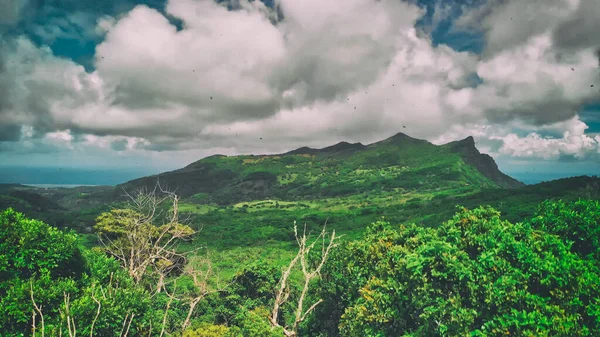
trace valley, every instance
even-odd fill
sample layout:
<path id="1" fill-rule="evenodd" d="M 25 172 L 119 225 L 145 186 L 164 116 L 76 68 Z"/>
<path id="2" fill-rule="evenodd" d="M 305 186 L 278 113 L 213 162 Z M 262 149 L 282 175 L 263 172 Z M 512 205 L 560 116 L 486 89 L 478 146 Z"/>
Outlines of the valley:
<path id="1" fill-rule="evenodd" d="M 83 234 L 86 244 L 92 246 L 96 244 L 92 230 L 96 217 L 109 209 L 122 206 L 127 200 L 125 192 L 156 190 L 158 184 L 165 190 L 173 191 L 181 197 L 179 211 L 191 227 L 199 232 L 194 244 L 209 249 L 217 260 L 222 259 L 221 270 L 231 276 L 245 261 L 236 257 L 247 249 L 253 249 L 255 254 L 289 256 L 295 244 L 290 227 L 295 220 L 312 230 L 318 230 L 324 224 L 351 239 L 360 237 L 367 225 L 383 218 L 392 223 L 414 223 L 420 226 L 435 227 L 455 213 L 457 205 L 473 208 L 482 205 L 491 205 L 511 221 L 519 221 L 534 214 L 538 204 L 547 199 L 576 200 L 581 197 L 596 199 L 600 198 L 600 178 L 586 176 L 564 179 L 533 185 L 526 185 L 500 172 L 493 159 L 477 150 L 472 137 L 440 146 L 399 133 L 389 138 L 367 145 L 343 142 L 320 149 L 304 147 L 283 154 L 231 157 L 216 155 L 199 160 L 181 169 L 132 180 L 116 186 L 87 186 L 72 188 L 39 188 L 21 185 L 0 185 L 0 208 L 10 207 L 60 228 L 71 228 Z"/>
<path id="2" fill-rule="evenodd" d="M 19 249 L 31 255 L 50 254 L 30 262 L 43 272 L 47 260 L 68 259 L 60 263 L 51 262 L 54 269 L 72 273 L 79 267 L 86 276 L 71 284 L 78 276 L 50 276 L 51 282 L 36 276 L 30 279 L 31 295 L 20 282 L 27 282 L 28 271 L 10 267 L 22 263 L 18 253 L 6 253 L 13 278 L 7 289 L 0 281 L 0 293 L 5 292 L 7 299 L 0 299 L 0 325 L 17 332 L 28 324 L 28 307 L 11 312 L 1 311 L 33 298 L 33 289 L 46 306 L 55 309 L 46 316 L 61 323 L 57 310 L 67 310 L 68 299 L 65 291 L 64 305 L 55 304 L 64 288 L 80 298 L 74 302 L 78 323 L 93 330 L 95 322 L 86 322 L 102 308 L 121 320 L 134 310 L 140 318 L 131 327 L 139 333 L 161 335 L 180 337 L 277 337 L 298 333 L 303 336 L 395 336 L 400 331 L 417 331 L 416 336 L 459 336 L 468 330 L 481 336 L 518 335 L 524 325 L 528 331 L 552 331 L 552 326 L 534 327 L 518 315 L 506 324 L 507 311 L 537 305 L 548 293 L 535 282 L 549 274 L 563 283 L 547 285 L 559 293 L 575 289 L 584 296 L 597 290 L 581 275 L 599 275 L 595 255 L 600 250 L 594 242 L 600 207 L 600 177 L 582 176 L 526 185 L 502 173 L 492 158 L 478 151 L 472 137 L 440 146 L 401 133 L 369 145 L 342 142 L 322 149 L 300 148 L 283 154 L 206 157 L 177 170 L 132 180 L 116 186 L 40 187 L 12 184 L 0 185 L 1 223 L 6 242 L 28 242 L 23 245 L 0 244 L 0 252 Z M 475 309 L 493 332 L 487 335 L 467 318 L 461 318 L 451 334 L 444 334 L 422 315 L 400 326 L 356 313 L 361 312 L 408 317 L 421 310 L 454 314 Z M 270 311 L 285 277 L 284 288 L 300 306 L 304 298 L 319 305 L 306 321 L 292 318 L 293 308 L 284 299 L 283 318 L 274 323 Z M 305 271 L 326 255 L 326 237 L 332 240 L 336 232 L 334 252 L 319 275 Z M 563 322 L 578 317 L 589 304 L 575 304 L 567 316 L 552 316 L 552 305 L 544 305 L 545 315 Z M 119 336 L 115 318 L 104 314 L 97 329 L 103 335 Z M 324 229 L 314 252 L 301 253 L 304 237 L 294 233 L 296 223 L 301 233 L 314 237 Z M 172 255 L 138 270 L 132 267 L 136 256 L 160 256 L 166 252 Z M 513 284 L 531 282 L 531 290 L 502 290 L 508 276 Z M 578 333 L 596 325 L 589 319 L 569 329 Z M 566 253 L 571 241 L 559 241 L 563 235 L 583 244 Z M 497 283 L 492 289 L 477 288 L 491 278 Z M 162 247 L 164 235 L 182 238 Z M 562 285 L 574 274 L 580 275 L 576 285 Z M 482 296 L 496 304 L 482 307 Z M 392 309 L 402 300 L 408 308 Z M 383 283 L 404 291 L 390 292 Z M 302 255 L 302 267 L 291 268 Z M 302 283 L 313 290 L 301 292 Z M 124 285 L 112 284 L 114 276 Z"/>

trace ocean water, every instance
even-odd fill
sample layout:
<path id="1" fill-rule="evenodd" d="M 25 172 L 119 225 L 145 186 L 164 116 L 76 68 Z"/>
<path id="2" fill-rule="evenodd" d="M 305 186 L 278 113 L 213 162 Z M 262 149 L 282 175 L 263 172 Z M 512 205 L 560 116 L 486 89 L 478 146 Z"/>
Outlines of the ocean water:
<path id="1" fill-rule="evenodd" d="M 555 180 L 563 178 L 586 175 L 591 176 L 600 174 L 600 172 L 575 172 L 571 173 L 557 172 L 541 172 L 537 173 L 533 172 L 504 172 L 514 178 L 528 185 Z"/>
<path id="2" fill-rule="evenodd" d="M 66 168 L 44 167 L 0 167 L 0 183 L 14 183 L 28 185 L 36 185 L 40 187 L 67 187 L 86 186 L 109 185 L 113 186 L 138 178 L 159 173 L 155 170 L 145 168 L 135 169 L 114 169 L 110 168 L 104 169 L 82 168 Z"/>
<path id="3" fill-rule="evenodd" d="M 81 185 L 75 184 L 24 184 L 22 185 L 30 186 L 38 188 L 73 188 L 85 186 L 100 186 L 98 185 L 91 185 L 85 184 Z"/>

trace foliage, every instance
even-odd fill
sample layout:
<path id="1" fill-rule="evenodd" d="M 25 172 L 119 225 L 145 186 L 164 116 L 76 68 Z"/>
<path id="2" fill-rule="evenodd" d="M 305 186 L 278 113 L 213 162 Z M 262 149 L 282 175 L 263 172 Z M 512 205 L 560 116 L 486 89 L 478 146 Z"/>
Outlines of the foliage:
<path id="1" fill-rule="evenodd" d="M 47 335 L 58 335 L 59 330 L 67 331 L 66 317 L 73 321 L 79 334 L 90 335 L 93 329 L 94 336 L 119 336 L 125 317 L 135 317 L 130 326 L 130 334 L 147 334 L 151 326 L 150 321 L 160 322 L 156 307 L 152 308 L 159 298 L 152 299 L 145 290 L 135 285 L 133 281 L 115 260 L 96 250 L 81 250 L 77 245 L 78 238 L 75 234 L 63 232 L 36 220 L 27 219 L 21 214 L 9 209 L 0 214 L 0 255 L 2 278 L 0 285 L 0 330 L 3 336 L 27 336 L 32 327 L 32 312 L 36 320 L 38 333 L 43 329 Z M 41 325 L 43 315 L 44 325 Z"/>
<path id="2" fill-rule="evenodd" d="M 58 305 L 62 300 L 63 292 L 72 291 L 75 287 L 74 279 L 78 279 L 84 271 L 84 261 L 77 244 L 77 238 L 75 234 L 62 232 L 39 221 L 28 219 L 10 208 L 0 213 L 0 330 L 8 335 L 27 330 L 31 314 L 32 307 L 30 298 L 31 288 L 36 295 L 38 302 L 47 304 L 48 314 L 58 314 Z"/>
<path id="3" fill-rule="evenodd" d="M 127 236 L 149 239 L 140 247 L 150 247 L 163 232 L 166 238 L 173 237 L 163 224 L 179 233 L 192 233 L 192 229 L 170 220 L 173 209 L 189 214 L 196 228 L 203 231 L 199 239 L 173 247 L 175 253 L 196 252 L 199 245 L 206 245 L 216 251 L 209 261 L 218 271 L 226 270 L 225 288 L 213 292 L 216 279 L 193 261 L 205 261 L 202 254 L 179 261 L 183 274 L 170 273 L 162 281 L 153 273 L 141 283 L 127 271 L 124 264 L 99 247 L 89 249 L 79 246 L 82 238 L 9 210 L 0 213 L 0 331 L 2 336 L 28 336 L 35 316 L 39 332 L 41 321 L 32 301 L 43 311 L 46 335 L 67 334 L 66 316 L 76 323 L 78 336 L 120 336 L 124 326 L 129 328 L 129 336 L 160 336 L 164 319 L 165 336 L 284 336 L 282 327 L 274 327 L 269 322 L 283 268 L 293 258 L 294 236 L 288 229 L 293 219 L 307 223 L 307 230 L 316 230 L 324 223 L 347 236 L 343 245 L 332 251 L 319 276 L 309 283 L 320 291 L 306 296 L 306 307 L 323 300 L 297 327 L 298 336 L 530 336 L 600 336 L 599 234 L 600 206 L 597 200 L 576 200 L 582 195 L 598 199 L 597 179 L 584 177 L 556 181 L 514 190 L 474 188 L 458 184 L 450 189 L 390 187 L 380 180 L 368 191 L 359 190 L 331 197 L 327 188 L 338 188 L 326 178 L 299 173 L 278 176 L 277 181 L 299 192 L 287 198 L 246 201 L 224 207 L 215 204 L 215 193 L 204 192 L 182 203 L 182 208 L 158 207 L 156 221 L 148 221 L 147 209 L 124 208 L 107 211 L 98 218 L 97 230 L 114 249 L 126 250 L 143 241 L 127 240 Z M 289 277 L 289 300 L 281 305 L 280 323 L 294 322 L 304 283 L 301 271 L 293 271 Z M 296 155 L 282 159 L 251 157 L 245 166 L 269 164 L 269 160 L 282 160 L 288 165 L 319 166 L 315 159 Z M 341 166 L 340 170 L 372 183 L 373 168 Z M 298 184 L 320 183 L 321 195 L 313 198 L 303 198 Z M 487 202 L 507 215 L 502 218 L 493 208 L 455 209 L 456 202 L 471 208 Z M 306 263 L 313 266 L 321 259 L 316 250 Z M 436 174 L 442 166 L 432 163 L 427 174 Z M 147 291 L 161 281 L 164 291 Z M 231 159 L 208 159 L 218 166 Z M 257 173 L 251 179 L 270 179 L 268 175 Z M 411 223 L 416 225 L 393 226 L 389 223 Z M 386 174 L 393 176 L 398 168 L 391 168 Z M 44 201 L 27 196 L 32 203 Z M 363 224 L 375 221 L 365 230 Z M 151 272 L 156 266 L 146 265 Z"/>
<path id="4" fill-rule="evenodd" d="M 230 328 L 226 326 L 222 325 L 216 325 L 208 323 L 202 323 L 198 328 L 194 329 L 187 330 L 184 332 L 182 337 L 234 337 L 230 332 Z"/>
<path id="5" fill-rule="evenodd" d="M 572 243 L 572 251 L 584 257 L 592 259 L 600 262 L 600 201 L 582 200 L 574 202 L 567 202 L 560 200 L 558 201 L 547 201 L 541 204 L 535 217 L 529 220 L 532 226 L 556 235 Z"/>
<path id="6" fill-rule="evenodd" d="M 164 285 L 164 279 L 169 272 L 178 267 L 186 260 L 184 254 L 178 251 L 178 244 L 183 240 L 189 239 L 195 232 L 188 226 L 179 223 L 178 214 L 178 197 L 171 193 L 166 192 L 166 197 L 160 199 L 156 194 L 141 192 L 132 199 L 132 206 L 136 209 L 114 209 L 100 215 L 94 228 L 105 251 L 119 260 L 136 282 L 140 283 L 151 268 L 158 275 L 159 279 L 156 291 L 160 292 Z M 164 206 L 165 201 L 171 201 L 173 208 L 168 216 L 161 216 L 161 210 Z M 155 221 L 166 218 L 165 224 L 156 225 Z"/>
<path id="7" fill-rule="evenodd" d="M 559 237 L 534 229 L 527 224 L 512 224 L 501 219 L 497 211 L 484 207 L 469 211 L 463 208 L 449 221 L 435 230 L 406 225 L 394 230 L 387 222 L 380 221 L 372 225 L 362 240 L 350 243 L 341 255 L 333 255 L 334 265 L 326 271 L 323 281 L 324 298 L 333 301 L 318 312 L 328 324 L 338 322 L 339 333 L 321 325 L 320 330 L 329 335 L 358 336 L 498 336 L 510 335 L 527 336 L 595 336 L 600 333 L 599 286 L 595 280 L 600 276 L 595 265 L 570 252 L 569 247 Z"/>
<path id="8" fill-rule="evenodd" d="M 236 332 L 236 337 L 283 337 L 283 329 L 280 327 L 273 328 L 268 322 L 269 310 L 263 307 L 259 307 L 250 311 L 244 310 L 239 312 L 239 314 L 235 317 L 234 322 L 237 328 L 233 330 Z"/>

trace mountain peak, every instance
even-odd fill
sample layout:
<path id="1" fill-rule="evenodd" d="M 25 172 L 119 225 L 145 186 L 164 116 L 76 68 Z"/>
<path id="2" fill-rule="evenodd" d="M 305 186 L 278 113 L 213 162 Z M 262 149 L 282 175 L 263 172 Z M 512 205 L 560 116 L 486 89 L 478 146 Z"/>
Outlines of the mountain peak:
<path id="1" fill-rule="evenodd" d="M 362 143 L 358 142 L 359 143 L 351 143 L 344 141 L 342 141 L 338 143 L 337 144 L 320 149 L 321 152 L 336 152 L 348 150 L 357 150 L 361 149 L 365 147 Z"/>
<path id="2" fill-rule="evenodd" d="M 333 154 L 343 152 L 352 152 L 363 149 L 366 146 L 359 142 L 357 143 L 350 143 L 345 141 L 341 141 L 336 144 L 326 147 L 320 149 L 316 149 L 308 147 L 302 147 L 292 151 L 290 151 L 284 154 L 315 154 L 319 153 L 324 154 L 330 153 Z"/>
<path id="3" fill-rule="evenodd" d="M 452 151 L 461 154 L 461 155 L 466 163 L 474 167 L 485 176 L 492 180 L 500 186 L 506 188 L 514 188 L 524 186 L 522 182 L 516 180 L 500 171 L 496 163 L 492 157 L 486 154 L 482 154 L 477 148 L 473 136 L 469 136 L 464 139 L 457 141 L 451 142 L 445 145 Z"/>
<path id="4" fill-rule="evenodd" d="M 474 137 L 471 135 L 460 141 L 462 143 L 467 144 L 471 146 L 475 146 L 475 142 Z"/>
<path id="5" fill-rule="evenodd" d="M 429 143 L 425 140 L 423 140 L 411 137 L 404 133 L 400 132 L 399 132 L 394 135 L 388 138 L 378 142 L 377 142 L 370 145 L 383 144 L 395 144 L 397 145 L 404 144 Z"/>
<path id="6" fill-rule="evenodd" d="M 186 198 L 199 193 L 209 193 L 214 203 L 224 204 L 246 200 L 277 198 L 312 198 L 316 196 L 334 197 L 372 190 L 374 186 L 411 189 L 448 188 L 466 182 L 482 187 L 496 186 L 509 188 L 522 186 L 523 184 L 500 172 L 493 158 L 478 151 L 473 136 L 438 147 L 426 140 L 414 138 L 400 132 L 384 140 L 366 145 L 344 141 L 319 149 L 304 147 L 285 153 L 275 155 L 247 156 L 212 156 L 201 160 L 185 168 L 160 174 L 161 183 L 178 189 L 178 193 Z M 137 179 L 119 187 L 135 188 L 142 186 L 155 186 L 157 176 Z M 449 167 L 437 165 L 429 168 L 430 160 L 437 161 L 438 157 L 443 164 L 447 161 L 457 162 L 461 161 L 478 171 L 481 175 L 471 170 L 462 170 L 460 165 Z M 386 174 L 374 174 L 388 167 L 410 167 L 409 173 L 402 169 L 390 171 Z M 358 174 L 366 174 L 365 178 L 357 179 Z"/>
<path id="7" fill-rule="evenodd" d="M 402 132 L 401 132 L 396 133 L 396 134 L 389 138 L 387 139 L 401 140 L 408 139 L 412 140 L 416 140 L 416 138 L 411 137 L 406 134 Z"/>
<path id="8" fill-rule="evenodd" d="M 451 142 L 444 145 L 452 150 L 452 151 L 462 153 L 466 155 L 480 155 L 480 153 L 476 146 L 475 141 L 473 136 L 469 136 L 461 140 Z"/>

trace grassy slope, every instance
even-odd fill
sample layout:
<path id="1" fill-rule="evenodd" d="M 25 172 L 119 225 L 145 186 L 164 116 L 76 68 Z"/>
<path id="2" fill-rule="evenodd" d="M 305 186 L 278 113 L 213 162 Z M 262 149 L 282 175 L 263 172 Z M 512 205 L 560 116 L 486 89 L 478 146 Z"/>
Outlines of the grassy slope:
<path id="1" fill-rule="evenodd" d="M 451 191 L 467 188 L 472 191 L 482 188 L 499 188 L 499 184 L 485 176 L 473 165 L 467 163 L 466 156 L 454 146 L 437 146 L 425 141 L 415 139 L 400 134 L 383 141 L 369 145 L 341 143 L 321 150 L 302 148 L 282 155 L 242 156 L 212 156 L 193 163 L 182 169 L 132 181 L 119 187 L 127 189 L 153 186 L 158 180 L 170 188 L 176 188 L 178 193 L 185 198 L 195 196 L 194 200 L 200 203 L 213 203 L 221 205 L 228 205 L 240 202 L 275 198 L 288 201 L 350 196 L 365 192 L 403 192 L 408 191 L 426 193 L 444 190 Z M 470 149 L 466 141 L 464 148 L 476 159 L 481 156 L 474 146 Z"/>
<path id="2" fill-rule="evenodd" d="M 209 248 L 213 253 L 216 260 L 216 266 L 229 275 L 238 267 L 259 257 L 265 258 L 272 262 L 289 260 L 294 245 L 292 227 L 294 221 L 307 225 L 309 230 L 318 231 L 326 221 L 329 228 L 346 235 L 346 239 L 353 239 L 358 237 L 367 224 L 383 216 L 393 223 L 420 223 L 426 226 L 435 226 L 448 219 L 456 212 L 456 204 L 471 208 L 481 205 L 491 205 L 500 210 L 509 221 L 517 222 L 534 214 L 537 206 L 546 199 L 556 199 L 573 200 L 580 198 L 600 199 L 600 178 L 576 177 L 530 186 L 519 189 L 484 189 L 474 193 L 463 190 L 432 192 L 371 192 L 342 197 L 291 201 L 287 202 L 269 199 L 238 203 L 227 207 L 204 205 L 196 210 L 197 205 L 184 202 L 183 207 L 191 216 L 190 221 L 201 230 L 196 243 Z"/>
<path id="3" fill-rule="evenodd" d="M 286 154 L 254 156 L 214 156 L 205 158 L 182 169 L 160 175 L 160 182 L 184 196 L 179 210 L 200 232 L 195 245 L 205 246 L 215 254 L 216 265 L 230 274 L 239 266 L 260 257 L 282 264 L 294 247 L 292 227 L 294 221 L 307 225 L 309 230 L 319 230 L 324 223 L 351 239 L 357 237 L 368 223 L 383 217 L 394 223 L 412 222 L 433 226 L 450 217 L 458 204 L 470 207 L 489 204 L 499 209 L 513 222 L 533 213 L 537 204 L 548 198 L 598 197 L 598 179 L 577 178 L 515 189 L 500 188 L 515 183 L 496 169 L 492 159 L 481 156 L 470 139 L 439 146 L 400 134 L 383 141 L 369 145 L 341 143 L 321 150 L 302 148 Z M 65 208 L 59 221 L 82 230 L 89 227 L 97 216 L 122 188 L 153 187 L 157 180 L 155 176 L 138 179 L 113 189 L 61 189 L 53 191 L 39 191 L 45 199 L 55 200 Z M 30 202 L 5 193 L 0 201 L 3 205 L 36 208 Z M 59 211 L 42 210 L 33 216 L 47 221 Z M 85 236 L 85 245 L 93 244 L 93 238 Z"/>

